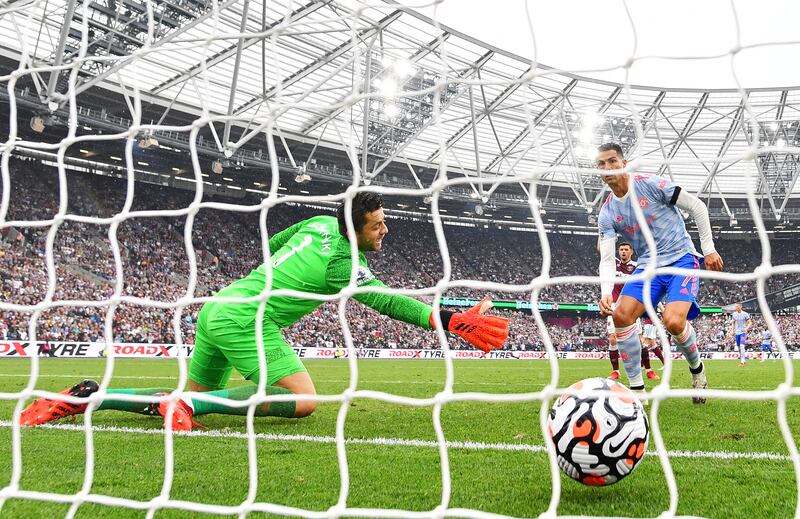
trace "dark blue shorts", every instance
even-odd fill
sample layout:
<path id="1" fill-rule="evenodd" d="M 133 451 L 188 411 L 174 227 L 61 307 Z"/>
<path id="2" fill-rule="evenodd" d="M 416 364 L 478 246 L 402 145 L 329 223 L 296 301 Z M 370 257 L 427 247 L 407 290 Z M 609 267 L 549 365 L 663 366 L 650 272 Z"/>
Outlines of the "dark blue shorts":
<path id="1" fill-rule="evenodd" d="M 699 276 L 693 275 L 684 276 L 682 275 L 664 274 L 655 276 L 650 285 L 650 294 L 652 303 L 655 307 L 665 296 L 667 304 L 674 301 L 687 301 L 693 303 L 686 318 L 692 320 L 700 314 L 700 308 L 696 301 L 700 284 Z M 632 297 L 644 304 L 644 279 L 625 283 L 620 295 Z M 672 267 L 699 270 L 700 266 L 700 259 L 692 254 L 688 253 L 668 267 Z M 640 275 L 645 268 L 637 268 L 632 275 Z"/>
<path id="2" fill-rule="evenodd" d="M 735 337 L 736 346 L 739 346 L 743 344 L 746 344 L 746 340 L 747 334 L 745 333 L 739 333 L 741 334 L 736 334 Z"/>

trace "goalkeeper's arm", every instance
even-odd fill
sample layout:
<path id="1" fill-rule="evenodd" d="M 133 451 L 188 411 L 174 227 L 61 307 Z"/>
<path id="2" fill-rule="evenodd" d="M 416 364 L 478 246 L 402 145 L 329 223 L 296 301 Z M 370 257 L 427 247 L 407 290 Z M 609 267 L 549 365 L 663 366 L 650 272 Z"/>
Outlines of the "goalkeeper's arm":
<path id="1" fill-rule="evenodd" d="M 502 347 L 508 336 L 508 319 L 483 314 L 492 306 L 486 298 L 475 307 L 464 313 L 457 313 L 444 310 L 440 311 L 440 319 L 445 330 L 458 334 L 469 343 L 486 352 Z M 432 307 L 413 298 L 397 294 L 366 292 L 353 296 L 357 301 L 389 317 L 427 329 L 435 329 L 435 320 Z M 330 262 L 328 269 L 328 281 L 338 291 L 349 284 L 351 271 L 349 258 Z M 356 285 L 360 286 L 386 287 L 386 285 L 374 277 L 367 267 L 359 266 L 357 274 Z"/>
<path id="2" fill-rule="evenodd" d="M 270 238 L 269 243 L 270 254 L 273 255 L 285 245 L 291 237 L 301 229 L 305 222 L 306 221 L 301 221 L 277 233 Z"/>

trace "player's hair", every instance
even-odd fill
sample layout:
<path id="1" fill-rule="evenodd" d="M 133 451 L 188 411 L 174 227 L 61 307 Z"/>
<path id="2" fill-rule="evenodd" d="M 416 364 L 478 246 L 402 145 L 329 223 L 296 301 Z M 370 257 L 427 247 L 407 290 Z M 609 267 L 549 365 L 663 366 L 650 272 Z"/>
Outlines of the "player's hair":
<path id="1" fill-rule="evenodd" d="M 384 200 L 382 195 L 378 193 L 368 192 L 359 192 L 352 198 L 352 217 L 354 229 L 359 232 L 366 223 L 366 215 L 383 207 Z M 345 206 L 344 201 L 338 208 L 336 213 L 339 226 L 340 235 L 346 235 L 347 231 L 345 216 Z"/>
<path id="2" fill-rule="evenodd" d="M 613 150 L 621 157 L 625 157 L 623 151 L 620 145 L 616 143 L 612 142 L 607 142 L 609 143 L 604 143 L 599 146 L 596 151 L 601 152 Z"/>
<path id="3" fill-rule="evenodd" d="M 633 249 L 632 245 L 628 242 L 624 241 L 618 245 L 618 249 L 624 246 L 626 246 L 632 249 Z"/>

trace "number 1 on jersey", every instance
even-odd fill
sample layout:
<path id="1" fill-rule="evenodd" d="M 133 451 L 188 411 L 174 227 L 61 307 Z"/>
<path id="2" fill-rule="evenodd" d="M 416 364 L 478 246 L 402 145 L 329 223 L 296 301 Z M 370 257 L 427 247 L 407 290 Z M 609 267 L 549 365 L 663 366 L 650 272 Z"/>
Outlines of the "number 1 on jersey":
<path id="1" fill-rule="evenodd" d="M 306 247 L 312 243 L 312 237 L 308 234 L 299 245 L 291 248 L 292 249 L 279 258 L 274 261 L 272 267 L 276 268 L 287 260 L 294 255 L 300 252 Z"/>

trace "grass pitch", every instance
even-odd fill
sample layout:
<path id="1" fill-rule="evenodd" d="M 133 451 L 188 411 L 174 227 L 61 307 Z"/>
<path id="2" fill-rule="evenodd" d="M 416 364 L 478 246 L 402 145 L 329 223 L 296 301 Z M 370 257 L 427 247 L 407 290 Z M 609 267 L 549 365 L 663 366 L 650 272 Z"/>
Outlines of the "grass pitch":
<path id="1" fill-rule="evenodd" d="M 695 406 L 686 398 L 663 401 L 658 418 L 668 451 L 684 451 L 670 458 L 680 494 L 678 514 L 722 519 L 794 516 L 797 497 L 796 476 L 778 425 L 778 402 L 712 399 L 704 406 Z M 547 509 L 551 492 L 550 472 L 539 427 L 540 402 L 492 403 L 469 401 L 445 405 L 441 423 L 448 441 L 455 442 L 449 451 L 452 492 L 449 506 L 515 516 L 534 517 Z M 408 407 L 359 398 L 351 403 L 346 423 L 347 449 L 350 480 L 349 507 L 430 511 L 441 503 L 441 469 L 430 407 Z M 341 483 L 334 436 L 339 403 L 321 403 L 313 417 L 297 420 L 256 418 L 258 474 L 257 500 L 322 512 L 336 504 Z M 94 414 L 94 477 L 91 493 L 146 502 L 162 493 L 165 465 L 161 420 L 128 413 L 106 411 Z M 249 486 L 245 418 L 211 415 L 198 418 L 212 433 L 176 437 L 172 499 L 236 506 L 246 499 Z M 655 517 L 668 508 L 669 498 L 664 472 L 657 456 L 647 456 L 634 472 L 618 484 L 604 488 L 586 488 L 563 475 L 559 515 Z M 85 438 L 80 417 L 73 423 L 65 419 L 58 428 L 25 429 L 22 433 L 23 470 L 20 489 L 69 495 L 79 492 L 84 480 Z M 541 390 L 551 377 L 546 361 L 497 361 L 456 361 L 455 392 L 518 393 Z M 413 397 L 432 397 L 444 387 L 445 365 L 441 360 L 360 360 L 358 387 Z M 751 363 L 740 369 L 735 361 L 707 361 L 710 386 L 721 389 L 770 391 L 786 380 L 782 362 Z M 131 360 L 118 360 L 112 387 L 167 387 L 177 379 L 177 364 L 169 360 Z M 103 360 L 43 359 L 37 388 L 58 391 L 84 378 L 100 378 L 105 366 Z M 347 361 L 306 361 L 320 394 L 337 394 L 346 388 L 350 375 Z M 70 505 L 23 499 L 8 499 L 0 512 L 0 517 L 64 517 Z M 8 484 L 11 476 L 11 417 L 15 401 L 0 400 L 0 489 Z M 560 361 L 560 388 L 584 378 L 608 374 L 608 361 Z M 26 384 L 30 365 L 27 359 L 0 360 L 0 393 L 17 391 Z M 145 517 L 145 511 L 84 503 L 75 517 Z M 684 363 L 676 363 L 671 386 L 686 389 L 691 383 Z M 796 438 L 800 421 L 798 398 L 788 401 L 788 421 Z M 196 517 L 197 513 L 164 508 L 154 515 L 160 518 Z M 230 385 L 247 383 L 236 377 Z"/>

